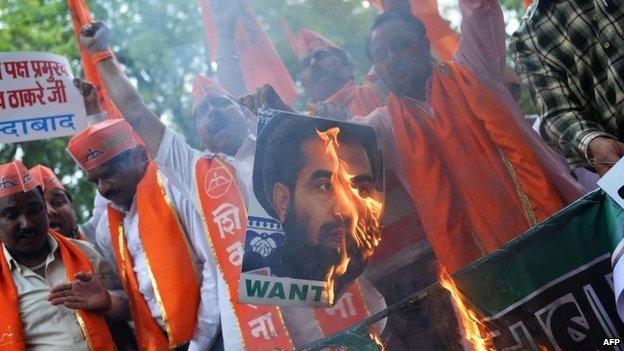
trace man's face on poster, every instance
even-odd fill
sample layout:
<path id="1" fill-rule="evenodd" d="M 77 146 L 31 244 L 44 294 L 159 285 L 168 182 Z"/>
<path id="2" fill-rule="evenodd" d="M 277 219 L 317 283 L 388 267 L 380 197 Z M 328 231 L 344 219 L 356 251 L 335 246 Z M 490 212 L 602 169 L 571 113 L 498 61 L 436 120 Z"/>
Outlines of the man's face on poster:
<path id="1" fill-rule="evenodd" d="M 314 138 L 302 144 L 301 155 L 303 164 L 292 187 L 279 183 L 274 184 L 273 202 L 282 221 L 286 237 L 284 249 L 289 251 L 287 256 L 298 261 L 288 263 L 294 264 L 306 279 L 325 280 L 330 267 L 339 263 L 342 251 L 346 249 L 350 259 L 349 268 L 351 272 L 357 271 L 356 276 L 360 274 L 366 263 L 364 256 L 356 246 L 351 233 L 356 216 L 361 222 L 367 217 L 366 208 L 361 198 L 380 196 L 375 190 L 371 163 L 363 146 L 355 142 L 340 143 L 337 156 L 346 163 L 350 176 L 351 187 L 359 193 L 360 199 L 353 195 L 350 188 L 346 192 L 349 196 L 345 199 L 332 182 L 332 175 L 334 166 L 332 158 L 326 153 L 325 143 L 319 138 Z"/>

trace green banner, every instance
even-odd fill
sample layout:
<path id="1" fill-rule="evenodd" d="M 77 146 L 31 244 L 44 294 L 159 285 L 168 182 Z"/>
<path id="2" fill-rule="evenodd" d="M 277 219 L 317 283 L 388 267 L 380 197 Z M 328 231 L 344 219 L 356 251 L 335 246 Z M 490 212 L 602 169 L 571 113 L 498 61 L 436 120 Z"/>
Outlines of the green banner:
<path id="1" fill-rule="evenodd" d="M 624 237 L 624 210 L 601 191 L 595 191 L 554 215 L 498 250 L 454 274 L 453 278 L 471 306 L 483 316 L 496 350 L 530 350 L 542 348 L 549 350 L 624 350 L 614 339 L 624 338 L 624 325 L 616 312 L 611 261 L 611 253 Z M 348 330 L 308 345 L 311 350 L 332 345 L 341 345 L 354 349 L 363 349 L 362 342 L 367 340 L 366 349 L 377 349 L 368 334 L 367 326 L 376 321 L 440 297 L 442 288 L 436 284 L 413 295 L 409 298 L 373 316 L 366 321 Z M 444 330 L 439 330 L 435 335 L 444 338 Z"/>

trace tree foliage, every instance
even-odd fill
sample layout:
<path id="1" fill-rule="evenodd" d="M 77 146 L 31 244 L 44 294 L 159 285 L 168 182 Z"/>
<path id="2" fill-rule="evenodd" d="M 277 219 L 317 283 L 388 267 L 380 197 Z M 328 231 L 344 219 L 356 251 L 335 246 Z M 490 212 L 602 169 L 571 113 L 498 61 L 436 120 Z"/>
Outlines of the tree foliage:
<path id="1" fill-rule="evenodd" d="M 191 119 L 191 81 L 196 74 L 212 74 L 208 50 L 205 44 L 202 20 L 198 0 L 88 0 L 95 18 L 102 20 L 112 29 L 113 50 L 138 89 L 145 102 L 170 125 L 187 136 L 193 144 L 196 140 Z M 364 39 L 376 13 L 374 9 L 365 7 L 360 0 L 251 0 L 258 15 L 292 75 L 296 78 L 297 62 L 279 23 L 282 18 L 296 31 L 302 26 L 320 32 L 348 51 L 355 67 L 357 77 L 361 78 L 371 67 L 364 51 Z M 0 51 L 45 51 L 65 56 L 69 59 L 76 75 L 81 75 L 79 52 L 73 35 L 68 8 L 64 0 L 0 0 Z M 90 214 L 94 189 L 65 150 L 67 138 L 59 138 L 52 140 L 0 145 L 0 162 L 7 162 L 19 156 L 28 167 L 38 163 L 48 165 L 62 176 L 61 180 L 73 195 L 80 219 L 84 219 Z M 522 14 L 521 0 L 504 0 L 503 4 L 514 17 Z"/>

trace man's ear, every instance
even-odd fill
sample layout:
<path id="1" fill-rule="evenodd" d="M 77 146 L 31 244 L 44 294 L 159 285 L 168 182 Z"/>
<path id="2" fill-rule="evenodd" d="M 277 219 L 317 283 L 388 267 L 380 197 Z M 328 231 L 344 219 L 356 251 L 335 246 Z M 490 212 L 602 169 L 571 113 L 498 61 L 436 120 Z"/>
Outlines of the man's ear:
<path id="1" fill-rule="evenodd" d="M 274 208 L 278 215 L 281 222 L 283 223 L 286 217 L 286 213 L 290 199 L 290 191 L 287 186 L 278 182 L 274 184 L 272 195 L 272 203 Z"/>

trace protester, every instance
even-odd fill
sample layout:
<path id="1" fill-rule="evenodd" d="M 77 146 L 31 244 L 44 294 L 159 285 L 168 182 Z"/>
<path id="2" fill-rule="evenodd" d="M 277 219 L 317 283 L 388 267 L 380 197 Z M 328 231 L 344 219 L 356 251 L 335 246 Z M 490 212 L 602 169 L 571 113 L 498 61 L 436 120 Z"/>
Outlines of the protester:
<path id="1" fill-rule="evenodd" d="M 67 238 L 49 228 L 46 213 L 46 204 L 40 184 L 18 160 L 0 165 L 0 176 L 2 180 L 0 192 L 0 280 L 0 332 L 3 348 L 9 349 L 48 350 L 52 349 L 91 350 L 115 350 L 105 317 L 121 318 L 124 303 L 122 298 L 105 290 L 114 288 L 114 275 L 104 260 L 89 243 Z M 76 279 L 75 292 L 88 282 L 97 281 L 102 292 L 96 299 L 87 301 L 71 299 L 58 291 L 64 290 L 65 282 Z M 75 314 L 67 308 L 78 308 Z"/>
<path id="2" fill-rule="evenodd" d="M 543 1 L 535 2 L 512 37 L 511 49 L 519 75 L 530 87 L 537 110 L 546 132 L 566 157 L 570 168 L 585 167 L 593 169 L 602 177 L 624 154 L 622 126 L 624 120 L 621 108 L 624 91 L 621 86 L 622 68 L 618 55 L 624 43 L 621 28 L 621 19 L 624 9 L 614 1 L 584 1 L 574 0 L 565 2 Z"/>
<path id="3" fill-rule="evenodd" d="M 301 29 L 299 45 L 299 78 L 303 87 L 309 98 L 310 113 L 314 115 L 318 114 L 317 105 L 323 105 L 335 103 L 346 107 L 351 114 L 361 116 L 366 115 L 376 108 L 384 105 L 383 101 L 373 90 L 361 85 L 357 85 L 354 81 L 354 69 L 346 51 L 318 33 L 308 29 Z"/>
<path id="4" fill-rule="evenodd" d="M 219 87 L 207 78 L 199 78 L 194 85 L 194 112 L 196 127 L 199 132 L 213 138 L 200 136 L 201 143 L 214 148 L 220 154 L 208 153 L 207 158 L 200 152 L 190 147 L 181 137 L 176 135 L 163 124 L 143 103 L 138 93 L 110 57 L 97 62 L 97 67 L 113 101 L 144 142 L 147 150 L 161 170 L 181 193 L 185 199 L 192 199 L 193 211 L 199 212 L 205 224 L 219 223 L 213 220 L 213 213 L 221 204 L 206 198 L 206 205 L 199 196 L 210 183 L 204 184 L 209 168 L 202 174 L 196 174 L 196 167 L 205 165 L 211 168 L 213 164 L 205 164 L 214 158 L 221 165 L 222 159 L 229 163 L 219 166 L 227 171 L 224 175 L 229 176 L 232 166 L 235 171 L 237 182 L 230 179 L 232 191 L 239 192 L 239 196 L 247 193 L 245 189 L 250 189 L 241 182 L 242 174 L 246 174 L 245 179 L 251 179 L 251 162 L 237 162 L 238 155 L 243 158 L 253 155 L 255 140 L 247 123 L 242 121 L 245 117 L 244 110 Z M 211 307 L 219 306 L 224 347 L 228 350 L 238 350 L 244 348 L 238 321 L 234 311 L 230 293 L 224 275 L 224 262 L 216 261 L 220 268 L 217 283 L 218 287 L 212 293 L 218 292 L 218 303 L 212 303 Z M 92 54 L 109 52 L 108 41 L 109 31 L 100 23 L 83 28 L 79 44 Z M 249 132 L 249 137 L 244 139 L 229 137 L 238 134 L 241 130 Z M 239 223 L 245 222 L 244 204 L 240 199 L 241 204 Z M 241 142 L 237 151 L 233 141 Z M 228 178 L 217 178 L 217 188 L 220 180 Z M 251 147 L 251 152 L 243 151 Z M 213 247 L 207 242 L 205 247 Z M 203 241 L 208 238 L 203 234 Z M 244 164 L 250 164 L 245 169 Z M 196 184 L 200 179 L 201 185 Z"/>
<path id="5" fill-rule="evenodd" d="M 354 79 L 354 68 L 346 52 L 328 39 L 309 29 L 302 29 L 298 40 L 299 76 L 302 86 L 309 98 L 310 114 L 318 114 L 329 115 L 340 106 L 349 110 L 352 115 L 366 115 L 376 108 L 383 105 L 383 101 L 374 91 L 367 87 L 355 84 Z M 233 38 L 236 21 L 244 12 L 241 8 L 242 4 L 237 1 L 222 2 L 219 6 L 213 6 L 218 31 L 220 67 L 217 73 L 220 82 L 234 95 L 242 95 L 247 91 L 244 87 L 244 79 Z"/>
<path id="6" fill-rule="evenodd" d="M 174 348 L 188 344 L 191 350 L 208 350 L 218 337 L 218 311 L 213 307 L 217 304 L 215 268 L 200 220 L 195 209 L 162 175 L 154 163 L 149 160 L 145 149 L 134 140 L 131 128 L 123 119 L 101 121 L 80 132 L 70 139 L 68 150 L 76 161 L 84 170 L 88 178 L 97 185 L 98 192 L 110 202 L 107 209 L 107 215 L 102 217 L 97 229 L 98 246 L 108 260 L 116 265 L 129 299 L 139 348 L 143 350 Z"/>
<path id="7" fill-rule="evenodd" d="M 84 239 L 84 237 L 79 231 L 77 220 L 71 197 L 60 182 L 54 173 L 50 168 L 41 165 L 37 165 L 29 170 L 29 171 L 42 187 L 47 210 L 48 221 L 50 229 L 60 233 L 67 237 L 74 239 Z"/>
<path id="8" fill-rule="evenodd" d="M 454 271 L 494 250 L 580 196 L 583 191 L 551 158 L 544 146 L 525 124 L 511 96 L 502 83 L 505 64 L 504 27 L 500 5 L 495 1 L 472 2 L 459 1 L 463 17 L 460 45 L 453 61 L 437 66 L 433 65 L 423 23 L 405 12 L 388 11 L 377 17 L 367 42 L 369 55 L 376 71 L 392 92 L 387 107 L 379 109 L 365 120 L 381 132 L 388 167 L 393 170 L 410 193 L 437 258 L 450 271 Z"/>

